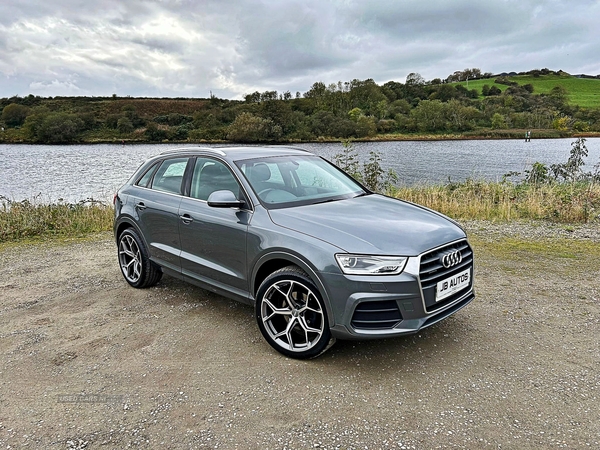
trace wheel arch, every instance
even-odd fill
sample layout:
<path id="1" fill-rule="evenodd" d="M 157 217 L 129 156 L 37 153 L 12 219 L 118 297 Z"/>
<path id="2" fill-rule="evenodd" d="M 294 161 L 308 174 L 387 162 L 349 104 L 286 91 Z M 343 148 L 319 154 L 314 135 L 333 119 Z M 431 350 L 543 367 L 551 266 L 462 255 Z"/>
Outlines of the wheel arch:
<path id="1" fill-rule="evenodd" d="M 142 241 L 148 253 L 150 260 L 153 260 L 153 256 L 151 251 L 151 247 L 146 239 L 144 234 L 134 219 L 127 216 L 120 218 L 119 222 L 115 223 L 114 229 L 115 231 L 115 240 L 118 246 L 119 237 L 123 231 L 130 228 L 134 230 Z"/>
<path id="2" fill-rule="evenodd" d="M 114 231 L 115 239 L 118 244 L 118 239 L 122 232 L 129 228 L 133 228 L 142 240 L 147 249 L 149 248 L 145 238 L 143 234 L 138 226 L 134 221 L 127 218 L 122 218 L 117 222 L 115 223 L 114 227 Z"/>
<path id="3" fill-rule="evenodd" d="M 262 256 L 257 262 L 254 267 L 251 279 L 251 293 L 254 303 L 256 303 L 256 295 L 259 288 L 263 281 L 272 273 L 284 267 L 293 265 L 298 267 L 304 271 L 318 289 L 325 306 L 330 327 L 334 325 L 335 323 L 328 293 L 316 270 L 311 265 L 301 258 L 293 254 L 284 252 L 274 252 Z"/>
<path id="4" fill-rule="evenodd" d="M 145 239 L 136 224 L 125 221 L 119 221 L 114 227 L 117 246 L 119 263 L 122 274 L 128 283 L 135 288 L 145 288 L 153 286 L 159 282 L 163 273 L 160 266 L 152 262 Z M 133 274 L 130 273 L 130 265 L 133 264 Z M 127 241 L 121 237 L 126 234 Z M 135 250 L 131 247 L 135 242 Z"/>

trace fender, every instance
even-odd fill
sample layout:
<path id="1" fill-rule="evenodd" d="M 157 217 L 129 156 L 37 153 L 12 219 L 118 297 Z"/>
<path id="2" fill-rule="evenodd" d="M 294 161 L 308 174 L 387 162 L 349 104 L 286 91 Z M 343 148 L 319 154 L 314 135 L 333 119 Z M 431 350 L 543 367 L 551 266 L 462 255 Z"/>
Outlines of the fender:
<path id="1" fill-rule="evenodd" d="M 115 240 L 118 246 L 118 239 L 119 237 L 117 232 L 120 228 L 124 228 L 123 225 L 127 224 L 127 227 L 131 227 L 135 229 L 137 233 L 142 240 L 146 248 L 150 252 L 150 247 L 147 242 L 145 237 L 141 231 L 139 227 L 135 221 L 131 216 L 127 215 L 128 216 L 121 216 L 118 221 L 114 223 L 113 229 Z"/>
<path id="2" fill-rule="evenodd" d="M 327 312 L 328 319 L 330 327 L 335 325 L 333 314 L 330 304 L 330 298 L 326 289 L 316 271 L 311 264 L 299 256 L 288 252 L 280 251 L 275 251 L 262 255 L 255 263 L 251 274 L 250 293 L 254 304 L 257 303 L 253 293 L 259 288 L 255 285 L 258 272 L 262 267 L 266 263 L 273 260 L 282 260 L 289 261 L 291 265 L 296 265 L 306 272 L 316 286 L 324 302 Z"/>

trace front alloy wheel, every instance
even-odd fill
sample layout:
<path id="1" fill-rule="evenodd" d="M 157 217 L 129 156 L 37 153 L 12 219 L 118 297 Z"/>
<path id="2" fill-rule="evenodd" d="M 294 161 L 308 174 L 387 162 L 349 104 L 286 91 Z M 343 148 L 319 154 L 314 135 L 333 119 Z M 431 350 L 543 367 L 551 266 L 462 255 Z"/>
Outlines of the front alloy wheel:
<path id="1" fill-rule="evenodd" d="M 294 358 L 303 359 L 314 357 L 324 352 L 335 342 L 330 333 L 325 307 L 316 288 L 306 273 L 293 265 L 279 270 L 267 277 L 260 287 L 257 295 L 256 314 L 258 325 L 263 335 L 270 345 L 283 354 Z"/>

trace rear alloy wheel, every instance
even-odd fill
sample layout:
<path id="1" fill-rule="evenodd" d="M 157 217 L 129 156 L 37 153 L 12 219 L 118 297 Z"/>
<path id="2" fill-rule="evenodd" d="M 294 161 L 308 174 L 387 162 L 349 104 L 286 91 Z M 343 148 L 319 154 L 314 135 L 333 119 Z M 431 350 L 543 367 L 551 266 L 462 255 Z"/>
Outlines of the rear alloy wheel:
<path id="1" fill-rule="evenodd" d="M 304 271 L 295 266 L 289 266 L 276 271 L 264 280 L 258 291 L 255 311 L 258 325 L 264 337 L 271 346 L 281 353 L 292 358 L 303 359 L 315 357 L 327 350 L 335 341 L 330 332 L 325 306 L 316 287 Z"/>
<path id="2" fill-rule="evenodd" d="M 148 253 L 142 240 L 134 229 L 128 228 L 121 233 L 118 243 L 118 256 L 122 274 L 127 282 L 132 286 L 138 288 L 143 288 L 150 287 L 156 284 L 162 276 L 160 268 L 150 261 Z"/>

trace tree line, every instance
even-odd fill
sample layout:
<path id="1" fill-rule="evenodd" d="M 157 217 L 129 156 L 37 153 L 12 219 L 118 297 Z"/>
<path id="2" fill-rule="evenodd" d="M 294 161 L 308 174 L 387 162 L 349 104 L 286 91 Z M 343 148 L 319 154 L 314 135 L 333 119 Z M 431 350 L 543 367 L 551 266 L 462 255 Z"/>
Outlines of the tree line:
<path id="1" fill-rule="evenodd" d="M 326 84 L 317 81 L 304 93 L 268 91 L 246 94 L 243 100 L 224 100 L 211 95 L 209 99 L 151 99 L 120 97 L 66 97 L 44 98 L 33 95 L 0 99 L 2 133 L 0 140 L 42 143 L 65 143 L 119 140 L 136 141 L 197 141 L 280 142 L 383 137 L 400 134 L 483 133 L 493 130 L 530 129 L 564 132 L 600 132 L 600 110 L 581 108 L 568 102 L 566 90 L 559 85 L 546 94 L 537 94 L 531 84 L 520 85 L 507 77 L 482 74 L 478 68 L 455 72 L 444 80 L 438 79 L 427 81 L 418 73 L 409 74 L 404 83 L 392 81 L 379 85 L 371 79 Z M 452 82 L 484 78 L 490 81 L 480 89 L 470 89 Z"/>

